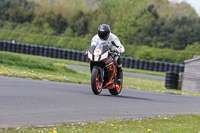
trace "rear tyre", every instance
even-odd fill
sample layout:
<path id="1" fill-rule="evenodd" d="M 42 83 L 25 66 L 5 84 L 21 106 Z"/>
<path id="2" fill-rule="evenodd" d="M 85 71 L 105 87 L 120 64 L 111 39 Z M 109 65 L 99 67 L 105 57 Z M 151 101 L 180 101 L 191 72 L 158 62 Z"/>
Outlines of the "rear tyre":
<path id="1" fill-rule="evenodd" d="M 95 95 L 99 95 L 100 94 L 102 90 L 103 84 L 100 80 L 100 71 L 96 68 L 95 67 L 92 71 L 91 80 L 91 86 L 92 90 Z"/>
<path id="2" fill-rule="evenodd" d="M 121 94 L 120 93 L 122 89 L 122 85 L 120 85 L 116 84 L 116 87 L 112 89 L 109 89 L 110 94 L 115 95 Z"/>

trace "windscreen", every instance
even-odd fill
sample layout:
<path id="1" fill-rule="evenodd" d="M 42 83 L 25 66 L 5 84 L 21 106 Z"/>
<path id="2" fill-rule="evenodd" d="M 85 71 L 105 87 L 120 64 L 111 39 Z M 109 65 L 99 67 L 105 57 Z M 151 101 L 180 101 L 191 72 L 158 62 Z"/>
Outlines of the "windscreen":
<path id="1" fill-rule="evenodd" d="M 97 41 L 96 43 L 96 47 L 94 51 L 98 49 L 102 51 L 103 50 L 103 46 L 101 41 Z"/>
<path id="2" fill-rule="evenodd" d="M 101 50 L 102 52 L 102 54 L 108 51 L 109 50 L 108 45 L 109 44 L 105 41 L 99 40 L 101 41 L 97 41 L 96 43 L 96 47 L 94 51 L 97 49 Z"/>

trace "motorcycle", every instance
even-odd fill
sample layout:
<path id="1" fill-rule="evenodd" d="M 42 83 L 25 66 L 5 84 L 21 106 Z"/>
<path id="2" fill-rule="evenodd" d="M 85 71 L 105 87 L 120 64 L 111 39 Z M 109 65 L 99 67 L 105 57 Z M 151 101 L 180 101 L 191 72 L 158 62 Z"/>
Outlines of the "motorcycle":
<path id="1" fill-rule="evenodd" d="M 88 58 L 90 61 L 91 80 L 91 86 L 92 90 L 95 95 L 99 95 L 101 93 L 102 89 L 109 89 L 110 94 L 114 95 L 118 95 L 121 92 L 122 88 L 122 83 L 119 83 L 117 80 L 117 68 L 114 62 L 114 59 L 116 55 L 119 55 L 119 52 L 114 50 L 115 51 L 110 51 L 109 48 L 108 44 L 106 41 L 100 40 L 101 41 L 97 41 L 96 44 L 91 46 L 87 52 L 88 56 Z"/>

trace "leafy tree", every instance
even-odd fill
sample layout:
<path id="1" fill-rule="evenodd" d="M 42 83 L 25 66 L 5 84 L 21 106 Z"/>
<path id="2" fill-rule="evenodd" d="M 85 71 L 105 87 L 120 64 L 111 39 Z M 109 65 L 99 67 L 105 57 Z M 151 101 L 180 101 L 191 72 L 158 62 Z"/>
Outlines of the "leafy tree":
<path id="1" fill-rule="evenodd" d="M 32 21 L 34 17 L 34 13 L 33 12 L 36 5 L 34 2 L 29 2 L 26 0 L 1 0 L 0 3 L 0 19 L 3 20 L 8 20 L 13 22 L 22 23 L 26 22 L 26 21 L 30 22 Z"/>
<path id="2" fill-rule="evenodd" d="M 45 23 L 49 23 L 49 24 L 52 28 L 53 29 L 55 30 L 57 34 L 63 33 L 65 30 L 67 25 L 67 21 L 64 19 L 60 13 L 58 14 L 56 14 L 52 11 L 45 13 L 44 16 L 44 21 Z"/>
<path id="3" fill-rule="evenodd" d="M 116 21 L 114 24 L 114 28 L 113 32 L 117 34 L 115 35 L 118 35 L 122 42 L 128 44 L 137 44 L 141 43 L 138 38 L 140 38 L 137 36 L 139 36 L 143 38 L 140 34 L 137 34 L 142 32 L 144 26 L 148 23 L 146 20 L 151 19 L 152 15 L 145 11 L 144 11 L 146 0 L 141 2 L 142 1 L 135 1 L 125 0 L 127 1 L 123 3 L 121 8 L 126 7 L 127 7 L 120 12 L 118 13 Z M 124 15 L 125 14 L 127 15 Z"/>
<path id="4" fill-rule="evenodd" d="M 89 32 L 88 27 L 90 19 L 90 15 L 89 13 L 85 13 L 82 11 L 80 11 L 72 18 L 70 23 L 72 24 L 69 25 L 70 31 L 68 28 L 68 31 L 75 33 L 77 33 L 78 36 L 84 36 Z"/>
<path id="5" fill-rule="evenodd" d="M 64 33 L 65 29 L 67 28 L 68 22 L 66 19 L 65 20 L 61 13 L 57 14 L 52 11 L 48 11 L 50 12 L 47 12 L 43 14 L 42 14 L 33 20 L 33 24 L 36 26 L 42 26 L 46 23 L 48 23 L 53 30 L 54 30 L 57 35 L 62 34 L 60 33 Z"/>
<path id="6" fill-rule="evenodd" d="M 163 48 L 163 45 L 165 44 L 163 44 L 159 42 L 158 42 L 156 37 L 155 36 L 150 44 L 152 47 L 157 48 Z"/>

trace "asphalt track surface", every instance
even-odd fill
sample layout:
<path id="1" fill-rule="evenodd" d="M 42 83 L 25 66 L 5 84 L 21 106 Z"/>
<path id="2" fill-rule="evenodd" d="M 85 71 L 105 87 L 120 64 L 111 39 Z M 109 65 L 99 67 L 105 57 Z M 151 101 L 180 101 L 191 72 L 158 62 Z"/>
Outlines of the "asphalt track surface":
<path id="1" fill-rule="evenodd" d="M 194 96 L 178 95 L 174 94 L 151 92 L 137 90 L 123 89 L 122 93 L 118 96 L 113 96 L 109 94 L 108 90 L 103 90 L 101 95 L 97 96 L 92 93 L 90 85 L 75 84 L 69 83 L 53 82 L 36 80 L 7 77 L 0 76 L 0 128 L 30 126 L 52 125 L 56 124 L 69 123 L 84 122 L 99 121 L 118 118 L 121 119 L 128 119 L 149 117 L 161 115 L 162 116 L 168 115 L 185 114 L 195 113 L 196 114 L 200 114 L 200 97 Z"/>
<path id="2" fill-rule="evenodd" d="M 158 80 L 165 81 L 165 77 L 151 75 L 141 74 L 136 73 L 126 72 L 123 71 L 123 73 L 125 76 L 136 77 L 150 79 Z M 73 69 L 80 70 L 90 71 L 90 68 L 88 67 L 73 65 L 71 65 L 67 64 L 68 67 Z"/>

